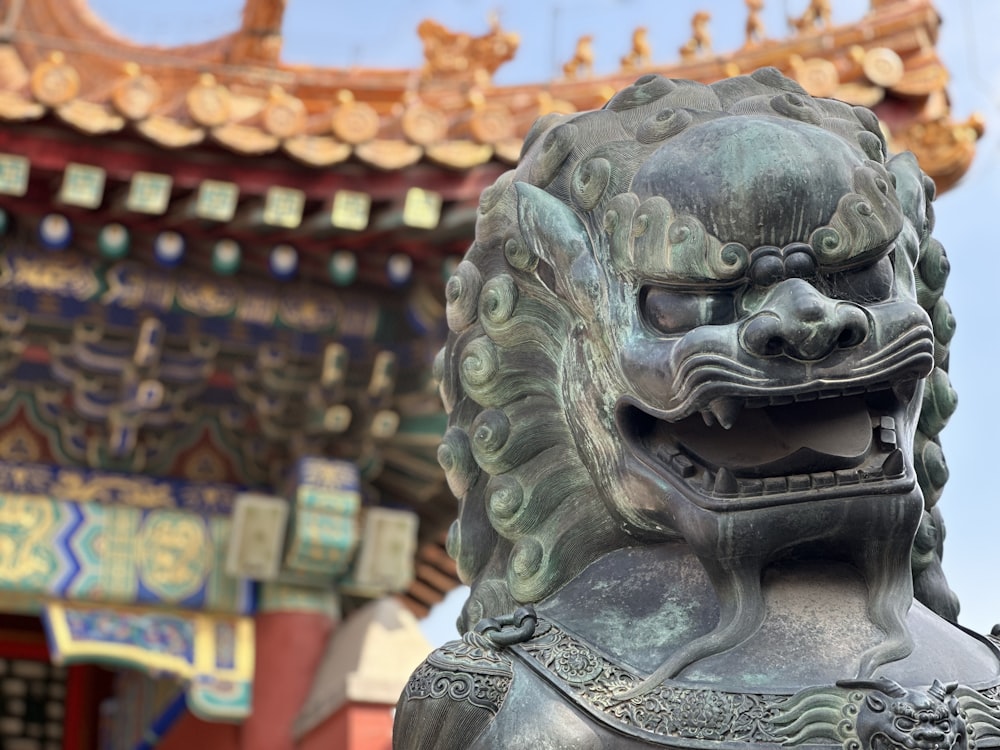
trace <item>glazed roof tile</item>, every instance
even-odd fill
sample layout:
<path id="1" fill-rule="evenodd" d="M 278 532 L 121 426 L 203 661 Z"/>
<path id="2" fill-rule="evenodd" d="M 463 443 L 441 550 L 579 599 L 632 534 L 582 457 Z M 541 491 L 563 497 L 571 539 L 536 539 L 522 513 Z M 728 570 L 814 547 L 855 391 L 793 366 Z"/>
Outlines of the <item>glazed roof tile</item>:
<path id="1" fill-rule="evenodd" d="M 668 64 L 642 63 L 608 75 L 576 77 L 528 85 L 493 86 L 492 73 L 516 51 L 517 36 L 494 25 L 485 36 L 471 37 L 429 21 L 420 25 L 427 60 L 422 70 L 337 69 L 287 65 L 280 62 L 280 14 L 273 0 L 249 0 L 242 30 L 205 43 L 167 49 L 142 46 L 116 36 L 79 0 L 34 0 L 23 7 L 6 44 L 0 46 L 0 120 L 19 122 L 38 120 L 50 113 L 81 134 L 94 135 L 131 131 L 164 149 L 185 149 L 212 142 L 238 155 L 278 154 L 313 167 L 327 167 L 352 159 L 381 170 L 400 170 L 425 161 L 459 172 L 491 161 L 515 163 L 524 137 L 536 117 L 555 111 L 567 113 L 601 106 L 611 93 L 647 72 L 708 82 L 772 64 L 799 81 L 811 93 L 876 108 L 888 124 L 895 147 L 911 148 L 944 190 L 968 169 L 983 124 L 977 119 L 952 121 L 946 95 L 948 75 L 934 48 L 940 18 L 928 0 L 876 0 L 862 23 L 838 27 L 806 26 L 788 39 L 757 42 L 726 53 L 696 52 Z M 277 23 L 271 35 L 246 32 L 248 21 Z"/>

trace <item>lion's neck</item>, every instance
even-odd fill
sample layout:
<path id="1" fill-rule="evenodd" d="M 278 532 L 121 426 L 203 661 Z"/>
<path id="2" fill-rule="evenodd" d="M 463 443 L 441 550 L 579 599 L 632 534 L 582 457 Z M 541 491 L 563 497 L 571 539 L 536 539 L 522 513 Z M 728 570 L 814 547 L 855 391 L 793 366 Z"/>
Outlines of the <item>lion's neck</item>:
<path id="1" fill-rule="evenodd" d="M 765 618 L 750 638 L 718 654 L 701 659 L 679 673 L 678 680 L 707 683 L 749 692 L 827 684 L 858 676 L 860 654 L 880 644 L 887 636 L 870 618 L 869 587 L 856 569 L 840 562 L 787 562 L 769 567 L 761 577 L 766 610 Z M 678 649 L 711 631 L 719 619 L 719 599 L 697 559 L 683 544 L 617 550 L 596 561 L 563 589 L 538 606 L 539 613 L 554 620 L 606 654 L 641 673 L 652 673 Z M 995 653 L 986 645 L 914 602 L 906 615 L 907 632 L 915 645 L 911 654 L 876 671 L 905 684 L 925 684 L 934 679 L 960 680 L 968 684 L 997 681 L 1000 669 Z"/>

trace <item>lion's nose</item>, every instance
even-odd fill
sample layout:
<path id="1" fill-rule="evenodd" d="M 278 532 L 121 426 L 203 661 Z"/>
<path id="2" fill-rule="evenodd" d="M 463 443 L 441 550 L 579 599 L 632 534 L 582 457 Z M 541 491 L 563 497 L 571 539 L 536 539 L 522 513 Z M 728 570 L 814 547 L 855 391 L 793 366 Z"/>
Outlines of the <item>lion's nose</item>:
<path id="1" fill-rule="evenodd" d="M 835 350 L 856 346 L 867 338 L 869 327 L 868 317 L 857 305 L 828 298 L 802 279 L 788 279 L 778 284 L 771 290 L 763 307 L 744 325 L 741 335 L 744 349 L 759 356 L 784 355 L 798 360 L 813 361 L 823 359 Z"/>
<path id="2" fill-rule="evenodd" d="M 916 727 L 913 731 L 913 738 L 918 741 L 929 743 L 937 743 L 942 742 L 945 738 L 945 734 L 939 729 L 933 726 L 921 726 Z"/>

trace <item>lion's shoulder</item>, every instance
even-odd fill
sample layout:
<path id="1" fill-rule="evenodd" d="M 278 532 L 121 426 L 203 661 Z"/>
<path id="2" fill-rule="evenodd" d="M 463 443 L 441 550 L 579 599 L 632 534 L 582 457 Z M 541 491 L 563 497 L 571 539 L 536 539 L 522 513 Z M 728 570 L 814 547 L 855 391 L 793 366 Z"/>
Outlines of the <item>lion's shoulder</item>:
<path id="1" fill-rule="evenodd" d="M 468 633 L 460 640 L 450 642 L 431 653 L 412 674 L 398 702 L 393 730 L 393 750 L 425 750 L 470 747 L 492 722 L 505 702 L 514 674 L 512 659 L 477 633 Z M 427 727 L 436 727 L 433 738 L 428 736 Z"/>

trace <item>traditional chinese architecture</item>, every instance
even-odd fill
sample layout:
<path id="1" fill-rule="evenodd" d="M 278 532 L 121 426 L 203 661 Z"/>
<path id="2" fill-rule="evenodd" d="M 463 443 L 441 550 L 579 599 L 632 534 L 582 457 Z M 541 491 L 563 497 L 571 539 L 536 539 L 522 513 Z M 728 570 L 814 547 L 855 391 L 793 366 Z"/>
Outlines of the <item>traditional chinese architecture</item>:
<path id="1" fill-rule="evenodd" d="M 448 278 L 471 239 L 480 192 L 516 161 L 530 125 L 540 117 L 598 107 L 615 91 L 650 71 L 707 82 L 773 64 L 812 93 L 873 107 L 888 126 L 893 147 L 913 150 L 942 190 L 968 169 L 982 125 L 950 118 L 944 69 L 934 49 L 939 18 L 928 0 L 875 0 L 862 22 L 838 29 L 817 2 L 786 39 L 770 39 L 759 20 L 760 2 L 748 2 L 747 46 L 728 53 L 713 52 L 705 13 L 681 55 L 659 55 L 639 29 L 618 73 L 596 76 L 588 40 L 582 40 L 561 81 L 497 87 L 492 75 L 517 52 L 519 37 L 494 23 L 482 37 L 454 32 L 432 21 L 420 25 L 426 60 L 420 70 L 342 70 L 289 66 L 281 62 L 283 0 L 247 0 L 240 29 L 207 43 L 171 49 L 142 47 L 114 34 L 79 0 L 36 0 L 0 4 L 0 585 L 0 738 L 17 738 L 22 749 L 176 747 L 254 750 L 321 747 L 386 748 L 394 696 L 422 654 L 412 623 L 458 582 L 444 540 L 455 506 L 436 457 L 445 420 L 431 369 L 446 332 L 444 299 L 461 291 Z"/>

